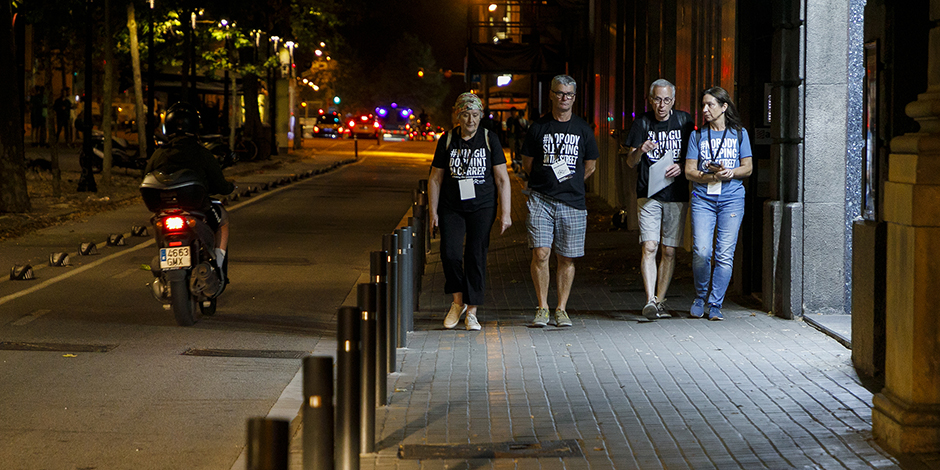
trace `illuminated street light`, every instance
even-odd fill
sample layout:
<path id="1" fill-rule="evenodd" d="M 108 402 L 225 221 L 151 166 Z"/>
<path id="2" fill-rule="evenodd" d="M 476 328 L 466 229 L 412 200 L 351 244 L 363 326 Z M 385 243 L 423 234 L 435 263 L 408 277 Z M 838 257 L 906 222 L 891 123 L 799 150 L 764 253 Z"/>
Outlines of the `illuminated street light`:
<path id="1" fill-rule="evenodd" d="M 497 9 L 497 5 L 495 3 L 488 5 L 488 11 L 493 12 Z"/>
<path id="2" fill-rule="evenodd" d="M 319 49 L 317 49 L 315 50 L 315 54 L 317 57 L 321 57 L 323 55 L 323 51 Z"/>

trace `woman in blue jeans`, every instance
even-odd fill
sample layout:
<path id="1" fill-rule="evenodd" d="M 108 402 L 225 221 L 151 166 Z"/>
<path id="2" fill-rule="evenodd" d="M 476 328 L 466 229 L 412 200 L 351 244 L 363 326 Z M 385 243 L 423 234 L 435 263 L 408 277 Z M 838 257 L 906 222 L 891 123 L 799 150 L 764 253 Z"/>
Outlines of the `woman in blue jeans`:
<path id="1" fill-rule="evenodd" d="M 702 108 L 705 125 L 691 136 L 686 157 L 685 174 L 693 184 L 690 203 L 693 241 L 693 272 L 696 295 L 689 312 L 694 318 L 702 318 L 705 314 L 705 304 L 709 307 L 708 320 L 723 320 L 721 309 L 732 272 L 733 258 L 739 230 L 744 216 L 745 190 L 742 180 L 752 173 L 752 155 L 747 131 L 743 129 L 738 113 L 727 91 L 717 86 L 704 91 L 702 97 Z"/>

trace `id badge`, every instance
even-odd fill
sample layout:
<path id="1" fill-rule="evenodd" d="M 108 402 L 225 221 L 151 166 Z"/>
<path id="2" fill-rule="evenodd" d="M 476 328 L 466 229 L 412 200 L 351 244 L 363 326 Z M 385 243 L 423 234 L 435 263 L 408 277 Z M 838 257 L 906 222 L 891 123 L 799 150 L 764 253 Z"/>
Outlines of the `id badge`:
<path id="1" fill-rule="evenodd" d="M 568 178 L 572 174 L 566 162 L 562 159 L 555 162 L 551 166 L 556 176 L 556 178 L 559 182 L 563 181 Z"/>
<path id="2" fill-rule="evenodd" d="M 461 200 L 467 200 L 475 198 L 475 185 L 473 179 L 459 179 L 458 182 L 459 189 Z"/>
<path id="3" fill-rule="evenodd" d="M 710 195 L 720 195 L 721 193 L 721 189 L 722 183 L 720 182 L 709 182 L 707 188 L 707 194 Z"/>

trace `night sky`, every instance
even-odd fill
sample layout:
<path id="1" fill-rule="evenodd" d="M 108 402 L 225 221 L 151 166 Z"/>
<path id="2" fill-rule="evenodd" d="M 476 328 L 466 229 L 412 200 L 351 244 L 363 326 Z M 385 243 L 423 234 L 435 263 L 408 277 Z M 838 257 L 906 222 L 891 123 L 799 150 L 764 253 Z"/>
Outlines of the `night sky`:
<path id="1" fill-rule="evenodd" d="M 426 0 L 392 1 L 360 0 L 364 8 L 362 17 L 347 19 L 346 37 L 349 44 L 365 55 L 378 59 L 385 56 L 384 46 L 391 44 L 405 31 L 414 33 L 421 41 L 431 45 L 438 67 L 462 72 L 466 49 L 466 33 L 467 0 Z"/>

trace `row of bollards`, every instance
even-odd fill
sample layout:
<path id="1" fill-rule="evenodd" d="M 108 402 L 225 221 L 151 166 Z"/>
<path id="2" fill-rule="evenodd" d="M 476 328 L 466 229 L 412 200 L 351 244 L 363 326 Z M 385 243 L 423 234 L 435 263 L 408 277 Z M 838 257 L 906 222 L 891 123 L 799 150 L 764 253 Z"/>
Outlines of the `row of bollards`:
<path id="1" fill-rule="evenodd" d="M 414 193 L 412 216 L 407 219 L 409 224 L 382 236 L 382 251 L 371 251 L 369 282 L 357 285 L 357 307 L 340 307 L 337 317 L 337 348 L 335 360 L 335 390 L 333 358 L 329 356 L 310 356 L 303 360 L 303 470 L 358 470 L 360 454 L 375 453 L 376 407 L 388 405 L 388 374 L 396 372 L 397 348 L 407 348 L 407 335 L 414 330 L 414 312 L 417 308 L 421 276 L 424 272 L 429 244 L 428 230 L 427 181 L 423 179 Z M 289 442 L 287 422 L 260 418 L 249 420 L 248 470 L 286 470 Z M 283 435 L 284 441 L 277 444 L 271 441 Z M 270 456 L 264 452 L 278 452 L 284 455 Z"/>

